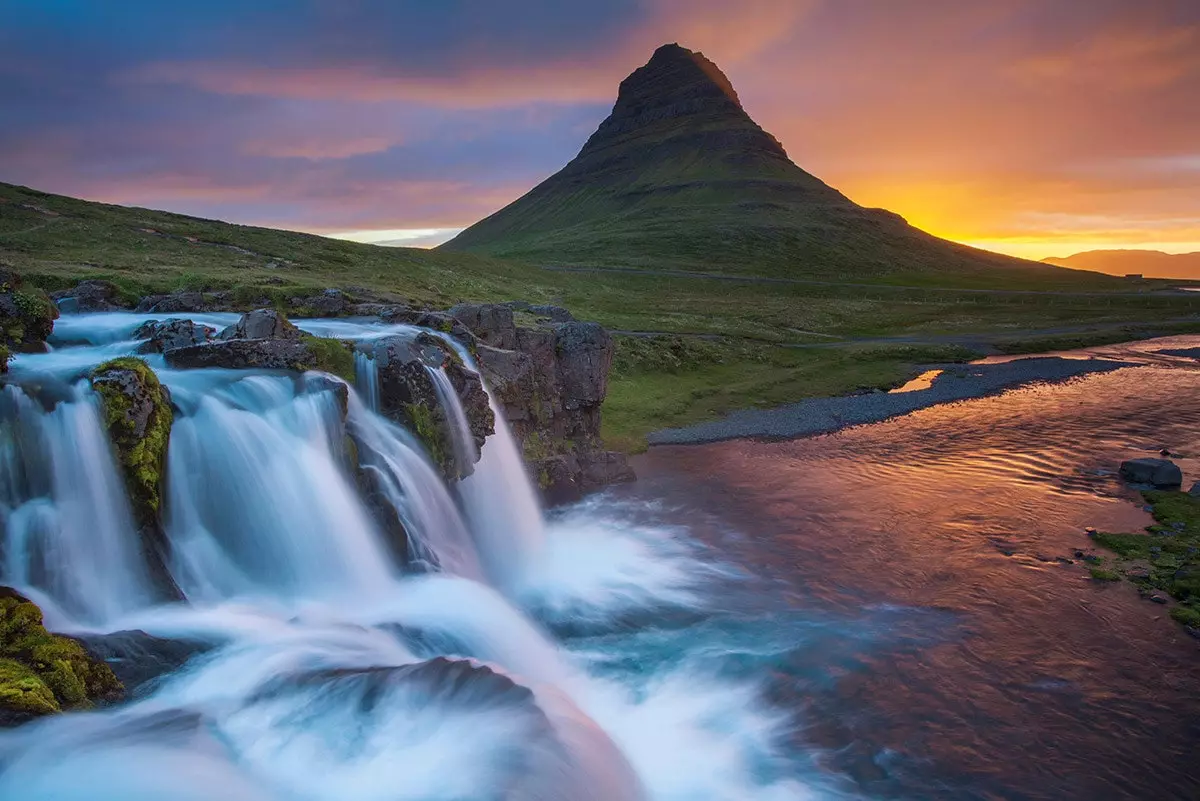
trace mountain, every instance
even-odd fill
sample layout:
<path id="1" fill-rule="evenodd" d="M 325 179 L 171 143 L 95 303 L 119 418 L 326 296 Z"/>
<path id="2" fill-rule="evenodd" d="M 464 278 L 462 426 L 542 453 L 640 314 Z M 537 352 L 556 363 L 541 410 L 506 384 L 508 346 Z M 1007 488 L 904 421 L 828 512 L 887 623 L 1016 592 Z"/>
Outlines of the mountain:
<path id="1" fill-rule="evenodd" d="M 1147 277 L 1174 279 L 1187 279 L 1200 280 L 1200 252 L 1173 254 L 1152 250 L 1125 249 L 1121 250 L 1098 250 L 1079 253 L 1063 258 L 1052 257 L 1043 260 L 1046 264 L 1106 273 L 1114 275 L 1141 274 Z"/>
<path id="2" fill-rule="evenodd" d="M 965 280 L 1001 277 L 1070 282 L 1082 278 L 1032 262 L 987 252 L 943 240 L 912 227 L 896 213 L 863 207 L 792 163 L 781 144 L 747 115 L 732 84 L 717 66 L 701 54 L 670 43 L 656 50 L 651 59 L 622 82 L 612 111 L 569 164 L 516 201 L 460 233 L 442 248 L 527 260 L 543 264 L 698 269 L 794 277 L 815 276 L 846 279 L 938 276 Z"/>

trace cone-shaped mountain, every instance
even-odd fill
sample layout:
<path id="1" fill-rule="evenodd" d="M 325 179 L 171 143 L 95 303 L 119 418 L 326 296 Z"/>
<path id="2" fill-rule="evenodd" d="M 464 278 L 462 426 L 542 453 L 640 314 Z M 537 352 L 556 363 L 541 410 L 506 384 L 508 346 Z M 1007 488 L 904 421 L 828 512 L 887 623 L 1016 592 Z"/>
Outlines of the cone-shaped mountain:
<path id="1" fill-rule="evenodd" d="M 1016 270 L 1025 278 L 1070 280 L 1067 271 L 971 248 L 934 237 L 908 225 L 898 214 L 860 206 L 793 163 L 779 142 L 750 119 L 726 75 L 703 55 L 671 43 L 656 50 L 649 62 L 622 81 L 614 109 L 567 166 L 506 207 L 463 231 L 442 247 L 558 265 L 702 269 L 767 275 L 860 278 L 942 273 L 972 281 Z"/>

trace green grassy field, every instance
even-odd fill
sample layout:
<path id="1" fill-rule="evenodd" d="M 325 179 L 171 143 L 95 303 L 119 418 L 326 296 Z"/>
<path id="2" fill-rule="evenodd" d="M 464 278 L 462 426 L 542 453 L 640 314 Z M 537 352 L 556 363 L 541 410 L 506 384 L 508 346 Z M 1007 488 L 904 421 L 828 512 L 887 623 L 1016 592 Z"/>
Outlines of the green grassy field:
<path id="1" fill-rule="evenodd" d="M 969 358 L 970 352 L 938 342 L 855 344 L 856 338 L 970 336 L 983 341 L 1017 341 L 1028 332 L 1059 327 L 1134 323 L 1133 335 L 1169 328 L 1166 321 L 1200 313 L 1200 298 L 1156 295 L 1117 285 L 1125 293 L 996 295 L 944 290 L 927 276 L 907 288 L 739 282 L 651 274 L 554 272 L 526 262 L 482 257 L 460 252 L 376 247 L 290 232 L 233 225 L 160 212 L 103 205 L 0 184 L 0 261 L 15 267 L 32 284 L 55 290 L 89 277 L 111 280 L 130 298 L 182 288 L 231 290 L 248 304 L 264 296 L 286 308 L 289 299 L 332 287 L 440 308 L 462 301 L 524 300 L 567 306 L 578 318 L 595 320 L 617 332 L 654 332 L 662 337 L 621 336 L 605 416 L 605 435 L 623 448 L 636 449 L 650 430 L 697 421 L 740 407 L 768 405 L 901 383 L 925 363 Z M 1094 335 L 1113 337 L 1111 328 Z"/>

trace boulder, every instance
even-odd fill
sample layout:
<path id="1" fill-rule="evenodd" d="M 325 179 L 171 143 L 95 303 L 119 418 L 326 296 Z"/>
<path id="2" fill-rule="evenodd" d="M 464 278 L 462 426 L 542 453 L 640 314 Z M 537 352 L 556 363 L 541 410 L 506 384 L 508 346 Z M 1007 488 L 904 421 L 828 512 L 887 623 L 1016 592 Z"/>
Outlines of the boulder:
<path id="1" fill-rule="evenodd" d="M 301 331 L 287 319 L 285 315 L 273 309 L 258 309 L 242 315 L 238 322 L 226 328 L 217 334 L 217 339 L 223 341 L 264 339 L 299 340 L 303 335 Z"/>
<path id="2" fill-rule="evenodd" d="M 1178 488 L 1182 483 L 1182 473 L 1179 467 L 1173 462 L 1167 459 L 1151 458 L 1140 458 L 1123 461 L 1120 466 L 1120 475 L 1126 480 L 1132 483 L 1151 485 L 1158 488 Z"/>
<path id="3" fill-rule="evenodd" d="M 178 597 L 178 592 L 166 566 L 169 560 L 169 542 L 164 533 L 160 517 L 167 450 L 173 418 L 169 393 L 143 359 L 130 357 L 111 360 L 94 369 L 90 378 L 92 388 L 100 395 L 107 430 L 122 469 L 136 523 L 139 527 L 144 554 L 160 591 L 170 597 Z"/>
<path id="4" fill-rule="evenodd" d="M 311 316 L 330 317 L 342 316 L 351 313 L 353 309 L 353 305 L 347 296 L 339 289 L 325 289 L 321 294 L 302 298 L 291 298 L 291 306 L 298 311 L 303 311 L 305 315 Z"/>
<path id="5" fill-rule="evenodd" d="M 0 586 L 0 727 L 16 726 L 37 718 L 64 711 L 87 709 L 97 704 L 115 702 L 124 698 L 124 689 L 105 662 L 93 659 L 76 640 L 50 633 L 44 626 L 41 611 L 36 605 L 10 588 Z"/>
<path id="6" fill-rule="evenodd" d="M 125 304 L 121 301 L 119 289 L 113 283 L 102 280 L 90 279 L 79 282 L 73 289 L 55 291 L 51 296 L 62 312 L 69 313 L 110 311 L 125 308 Z"/>
<path id="7" fill-rule="evenodd" d="M 202 292 L 191 290 L 180 290 L 167 294 L 161 294 L 144 297 L 134 310 L 144 313 L 164 314 L 179 313 L 227 311 L 232 310 L 231 294 L 227 292 Z"/>
<path id="8" fill-rule="evenodd" d="M 216 332 L 214 328 L 184 319 L 173 318 L 162 321 L 149 321 L 138 328 L 134 333 L 134 338 L 148 340 L 139 347 L 138 352 L 143 354 L 162 353 L 168 350 L 200 344 L 210 341 Z"/>
<path id="9" fill-rule="evenodd" d="M 164 354 L 167 364 L 174 368 L 189 369 L 211 368 L 285 370 L 305 371 L 314 362 L 314 354 L 304 341 L 290 339 L 236 339 L 223 341 L 216 341 L 168 350 Z"/>
<path id="10" fill-rule="evenodd" d="M 480 450 L 487 436 L 494 432 L 494 417 L 480 377 L 465 366 L 449 345 L 434 335 L 422 333 L 412 337 L 399 335 L 359 343 L 357 349 L 373 358 L 378 375 L 381 413 L 409 430 L 421 441 L 431 459 L 450 480 L 471 475 Z M 475 456 L 468 461 L 456 456 L 453 420 L 441 402 L 431 370 L 444 369 L 451 386 L 459 399 L 470 430 Z"/>
<path id="11" fill-rule="evenodd" d="M 40 352 L 45 350 L 45 341 L 52 333 L 54 321 L 59 315 L 59 309 L 41 289 L 24 287 L 21 277 L 16 273 L 0 265 L 0 373 L 6 371 L 10 351 L 25 352 Z"/>
<path id="12" fill-rule="evenodd" d="M 139 630 L 131 630 L 112 633 L 83 635 L 77 638 L 92 658 L 106 664 L 123 686 L 129 697 L 136 698 L 144 695 L 155 680 L 177 670 L 193 657 L 210 649 L 212 644 L 196 640 L 182 640 L 161 638 Z"/>
<path id="13" fill-rule="evenodd" d="M 510 350 L 517 347 L 517 336 L 512 307 L 502 304 L 460 304 L 449 309 L 449 315 L 462 323 L 482 342 L 491 347 Z"/>
<path id="14" fill-rule="evenodd" d="M 555 349 L 558 356 L 558 369 L 563 391 L 563 406 L 568 409 L 574 409 L 600 405 L 607 392 L 608 376 L 614 352 L 614 343 L 608 332 L 597 323 L 570 322 L 555 326 Z"/>
<path id="15" fill-rule="evenodd" d="M 1188 494 L 1193 497 L 1197 497 L 1200 498 L 1200 482 L 1194 482 L 1190 489 L 1188 490 Z"/>

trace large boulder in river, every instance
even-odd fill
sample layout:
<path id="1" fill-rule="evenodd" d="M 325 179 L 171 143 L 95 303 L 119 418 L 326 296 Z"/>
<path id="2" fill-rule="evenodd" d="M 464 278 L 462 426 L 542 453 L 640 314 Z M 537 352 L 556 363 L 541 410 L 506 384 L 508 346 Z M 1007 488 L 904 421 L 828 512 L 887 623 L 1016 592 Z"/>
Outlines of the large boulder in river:
<path id="1" fill-rule="evenodd" d="M 58 308 L 42 290 L 24 286 L 21 277 L 16 273 L 0 265 L 0 373 L 6 371 L 10 351 L 23 352 L 40 352 L 45 350 L 45 340 L 51 335 L 55 319 L 59 316 Z"/>
<path id="2" fill-rule="evenodd" d="M 86 709 L 98 704 L 121 700 L 125 694 L 123 688 L 107 664 L 91 657 L 79 643 L 69 638 L 51 633 L 44 626 L 41 611 L 36 605 L 10 588 L 0 586 L 0 727 L 16 726 L 34 719 L 63 711 Z"/>
<path id="3" fill-rule="evenodd" d="M 134 332 L 134 338 L 147 340 L 138 349 L 139 354 L 162 353 L 168 350 L 200 344 L 210 341 L 216 332 L 214 328 L 185 319 L 174 318 L 163 321 L 147 321 Z"/>
<path id="4" fill-rule="evenodd" d="M 105 424 L 122 469 L 136 523 L 139 528 L 145 556 L 160 590 L 169 595 L 177 594 L 166 567 L 169 543 L 163 532 L 160 515 L 162 503 L 166 457 L 173 417 L 170 394 L 144 360 L 126 357 L 112 360 L 94 369 L 90 377 L 91 385 L 101 399 Z"/>
<path id="5" fill-rule="evenodd" d="M 1175 463 L 1167 459 L 1153 458 L 1139 458 L 1122 462 L 1120 468 L 1120 474 L 1124 479 L 1133 483 L 1151 485 L 1158 488 L 1178 488 L 1182 483 L 1182 471 Z"/>
<path id="6" fill-rule="evenodd" d="M 495 421 L 480 377 L 466 367 L 452 348 L 439 338 L 427 333 L 414 336 L 397 335 L 359 343 L 358 349 L 372 358 L 378 375 L 380 413 L 406 427 L 421 441 L 431 459 L 450 480 L 471 475 L 486 437 L 493 433 Z M 458 398 L 469 430 L 470 442 L 458 442 L 455 419 L 438 390 L 435 373 L 442 370 L 449 382 L 449 388 Z"/>
<path id="7" fill-rule="evenodd" d="M 281 313 L 273 309 L 258 309 L 242 315 L 238 322 L 222 330 L 216 337 L 220 340 L 281 339 L 288 340 L 299 340 L 303 336 L 302 332 Z"/>
<path id="8" fill-rule="evenodd" d="M 232 309 L 231 294 L 225 291 L 217 292 L 203 292 L 192 290 L 179 290 L 168 294 L 149 295 L 141 299 L 135 310 L 143 313 L 166 314 L 228 311 Z"/>
<path id="9" fill-rule="evenodd" d="M 142 696 L 160 678 L 177 670 L 193 657 L 213 648 L 215 644 L 193 639 L 171 639 L 158 637 L 139 630 L 128 630 L 111 633 L 82 635 L 77 638 L 91 657 L 106 664 L 124 687 L 129 697 L 136 698 Z"/>

